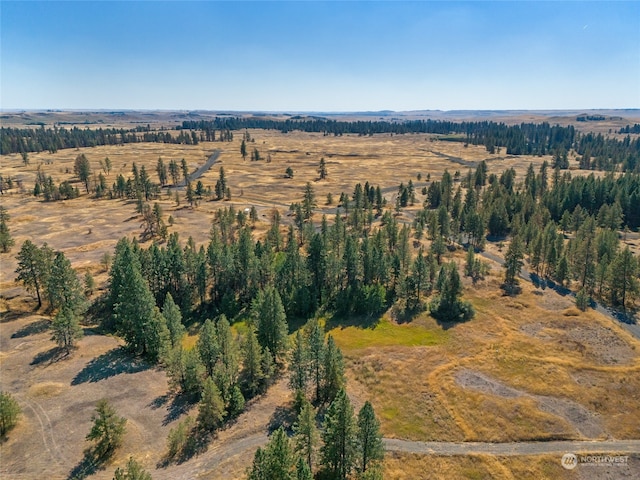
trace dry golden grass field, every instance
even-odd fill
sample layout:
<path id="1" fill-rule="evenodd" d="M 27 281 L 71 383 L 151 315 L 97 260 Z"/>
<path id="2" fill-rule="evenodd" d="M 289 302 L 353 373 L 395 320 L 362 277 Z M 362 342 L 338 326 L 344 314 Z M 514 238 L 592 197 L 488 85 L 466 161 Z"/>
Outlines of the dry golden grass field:
<path id="1" fill-rule="evenodd" d="M 179 189 L 180 205 L 164 190 L 159 201 L 183 241 L 192 236 L 197 244 L 206 242 L 215 210 L 231 205 L 238 209 L 256 206 L 261 217 L 255 235 L 265 230 L 274 207 L 286 218 L 289 204 L 301 199 L 305 182 L 312 182 L 320 212 L 332 213 L 341 192 L 351 193 L 356 182 L 379 184 L 391 202 L 400 183 L 411 179 L 419 192 L 429 173 L 434 180 L 446 169 L 463 173 L 485 159 L 492 174 L 514 166 L 521 181 L 529 164 L 541 165 L 543 157 L 513 157 L 423 135 L 357 137 L 250 130 L 249 153 L 257 147 L 263 160 L 254 163 L 240 156 L 240 132 L 231 143 L 202 143 L 198 145 L 133 144 L 29 154 L 30 164 L 25 167 L 19 154 L 0 157 L 0 174 L 21 181 L 23 192 L 17 186 L 1 198 L 11 217 L 9 226 L 16 245 L 11 253 L 0 256 L 0 390 L 13 393 L 24 408 L 21 422 L 0 447 L 0 478 L 66 478 L 81 459 L 95 401 L 104 396 L 112 400 L 119 413 L 129 419 L 125 442 L 112 464 L 89 478 L 108 479 L 131 453 L 156 479 L 193 478 L 242 478 L 256 448 L 265 441 L 267 428 L 280 408 L 292 402 L 285 381 L 280 381 L 216 438 L 204 453 L 180 465 L 158 466 L 165 452 L 167 432 L 187 413 L 172 401 L 164 372 L 123 356 L 118 338 L 96 335 L 89 327 L 77 350 L 69 358 L 55 359 L 46 317 L 33 310 L 35 302 L 15 281 L 15 255 L 26 238 L 64 252 L 78 271 L 91 271 L 101 288 L 108 277 L 100 262 L 122 236 L 139 237 L 141 220 L 132 201 L 89 198 L 73 174 L 74 158 L 84 152 L 97 174 L 100 160 L 109 157 L 114 164 L 107 183 L 112 184 L 119 172 L 129 176 L 132 164 L 143 165 L 156 182 L 156 160 L 185 159 L 193 172 L 216 149 L 222 149 L 218 162 L 200 180 L 212 189 L 223 166 L 233 195 L 230 201 L 217 202 L 205 199 L 192 209 Z M 337 323 L 327 318 L 327 326 L 347 359 L 348 392 L 357 408 L 368 398 L 376 410 L 385 437 L 414 440 L 503 442 L 558 439 L 639 439 L 640 425 L 640 342 L 614 322 L 595 311 L 579 312 L 570 298 L 522 282 L 522 294 L 507 298 L 499 288 L 503 269 L 494 263 L 487 278 L 475 285 L 465 281 L 464 297 L 474 304 L 476 318 L 458 325 L 442 325 L 426 314 L 400 325 L 387 313 L 375 325 L 364 328 L 353 322 Z M 560 455 L 516 456 L 437 456 L 393 453 L 385 461 L 385 478 L 394 479 L 543 479 L 640 478 L 638 459 L 634 457 L 629 465 L 568 472 L 560 466 Z M 70 179 L 82 191 L 79 199 L 47 203 L 30 196 L 38 166 L 57 183 Z M 317 169 L 321 157 L 327 162 L 328 179 L 319 181 Z M 288 166 L 294 170 L 293 179 L 283 177 Z M 333 194 L 334 206 L 325 205 L 328 193 Z M 461 264 L 464 256 L 457 252 L 452 257 Z"/>

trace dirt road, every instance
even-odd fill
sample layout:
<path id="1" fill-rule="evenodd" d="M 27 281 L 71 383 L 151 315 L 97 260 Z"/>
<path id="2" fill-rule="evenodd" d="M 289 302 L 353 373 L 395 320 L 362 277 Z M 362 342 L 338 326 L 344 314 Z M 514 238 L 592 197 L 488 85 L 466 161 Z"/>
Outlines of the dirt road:
<path id="1" fill-rule="evenodd" d="M 211 168 L 220 155 L 221 150 L 216 148 L 205 163 L 189 175 L 189 182 L 192 182 L 200 177 Z M 186 182 L 184 179 L 178 183 L 175 187 L 185 187 Z"/>
<path id="2" fill-rule="evenodd" d="M 618 455 L 640 453 L 640 440 L 585 441 L 556 441 L 534 442 L 495 443 L 477 442 L 429 442 L 411 441 L 385 438 L 383 440 L 386 451 L 422 454 L 447 455 L 487 454 L 494 455 L 530 455 L 576 453 L 608 453 Z"/>

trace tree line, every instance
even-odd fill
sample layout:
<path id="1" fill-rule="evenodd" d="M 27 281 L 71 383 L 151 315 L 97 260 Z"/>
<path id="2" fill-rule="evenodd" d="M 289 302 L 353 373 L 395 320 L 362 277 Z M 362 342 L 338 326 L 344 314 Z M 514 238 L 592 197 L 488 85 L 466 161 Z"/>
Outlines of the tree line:
<path id="1" fill-rule="evenodd" d="M 167 130 L 152 131 L 149 126 L 129 129 L 103 128 L 94 129 L 73 127 L 69 129 L 61 127 L 46 128 L 42 125 L 40 128 L 24 129 L 8 127 L 0 127 L 0 154 L 39 152 L 46 151 L 53 153 L 63 149 L 71 148 L 92 147 L 106 145 L 120 145 L 128 143 L 139 143 L 143 142 L 196 145 L 201 141 L 233 141 L 233 133 L 228 129 L 217 129 L 207 128 L 199 132 L 182 129 L 177 133 Z"/>
<path id="2" fill-rule="evenodd" d="M 550 125 L 548 122 L 511 125 L 489 121 L 475 122 L 455 122 L 438 120 L 382 121 L 342 121 L 319 118 L 307 118 L 279 120 L 256 117 L 245 118 L 235 117 L 220 117 L 210 121 L 184 121 L 181 128 L 199 130 L 215 128 L 226 128 L 232 130 L 237 130 L 250 128 L 278 130 L 285 133 L 296 130 L 308 132 L 317 132 L 329 135 L 356 134 L 360 135 L 426 133 L 444 135 L 458 134 L 450 140 L 485 146 L 489 153 L 495 153 L 496 149 L 505 148 L 507 155 L 557 155 L 561 157 L 573 149 L 580 155 L 580 166 L 584 169 L 610 170 L 617 169 L 624 171 L 637 172 L 640 164 L 640 138 L 632 139 L 628 136 L 621 140 L 593 133 L 579 134 L 573 126 Z M 633 133 L 630 129 L 624 133 Z"/>
<path id="3" fill-rule="evenodd" d="M 196 144 L 200 141 L 232 141 L 234 131 L 251 128 L 274 129 L 285 133 L 296 130 L 308 132 L 320 132 L 326 135 L 356 134 L 360 135 L 426 133 L 445 135 L 456 134 L 450 140 L 485 146 L 490 154 L 503 147 L 508 155 L 557 155 L 561 157 L 573 149 L 580 155 L 580 167 L 585 169 L 637 171 L 640 166 L 640 138 L 632 139 L 628 134 L 635 132 L 635 126 L 621 129 L 619 133 L 628 133 L 623 140 L 594 133 L 578 134 L 573 126 L 551 125 L 547 122 L 510 125 L 490 121 L 472 122 L 455 122 L 440 120 L 379 121 L 340 121 L 314 117 L 279 120 L 260 117 L 218 117 L 209 121 L 183 121 L 182 125 L 177 127 L 180 133 L 176 136 L 167 131 L 150 131 L 148 126 L 134 129 L 98 129 L 94 130 L 74 128 L 32 129 L 0 128 L 0 154 L 36 152 L 45 151 L 55 152 L 60 149 L 142 142 Z"/>

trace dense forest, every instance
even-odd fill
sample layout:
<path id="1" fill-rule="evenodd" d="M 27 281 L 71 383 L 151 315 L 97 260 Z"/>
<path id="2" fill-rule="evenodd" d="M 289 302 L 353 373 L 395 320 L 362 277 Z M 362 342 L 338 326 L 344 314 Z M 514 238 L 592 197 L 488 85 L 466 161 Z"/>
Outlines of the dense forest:
<path id="1" fill-rule="evenodd" d="M 356 134 L 361 135 L 426 133 L 444 135 L 455 135 L 450 140 L 485 146 L 488 152 L 493 153 L 503 147 L 508 155 L 556 155 L 562 168 L 568 168 L 567 153 L 573 150 L 580 156 L 581 169 L 614 170 L 636 173 L 640 168 L 640 139 L 627 136 L 622 140 L 597 134 L 578 134 L 573 126 L 564 127 L 547 123 L 525 123 L 510 126 L 505 124 L 488 121 L 476 122 L 457 122 L 433 120 L 387 121 L 339 121 L 320 118 L 295 118 L 280 120 L 257 117 L 244 118 L 236 117 L 219 117 L 210 121 L 184 121 L 178 129 L 179 133 L 173 136 L 169 131 L 151 131 L 149 126 L 129 130 L 119 129 L 81 129 L 77 128 L 29 129 L 0 128 L 0 154 L 37 152 L 46 151 L 54 152 L 60 149 L 139 142 L 150 142 L 196 144 L 200 141 L 232 141 L 234 131 L 252 128 L 277 130 L 284 133 L 296 130 L 331 135 Z M 635 126 L 627 129 L 626 133 L 635 132 Z"/>

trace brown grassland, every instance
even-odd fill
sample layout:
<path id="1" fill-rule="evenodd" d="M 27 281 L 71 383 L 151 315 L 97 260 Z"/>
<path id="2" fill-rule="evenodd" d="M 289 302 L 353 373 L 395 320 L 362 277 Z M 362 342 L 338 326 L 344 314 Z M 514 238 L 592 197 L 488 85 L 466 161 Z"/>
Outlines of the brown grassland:
<path id="1" fill-rule="evenodd" d="M 3 196 L 2 203 L 12 217 L 8 225 L 17 244 L 11 253 L 0 255 L 0 389 L 14 394 L 24 410 L 20 423 L 0 448 L 0 477 L 5 478 L 66 478 L 81 459 L 95 401 L 106 396 L 128 421 L 124 445 L 107 468 L 90 478 L 112 478 L 113 470 L 133 454 L 155 478 L 241 478 L 279 409 L 292 401 L 282 380 L 214 440 L 206 452 L 180 465 L 158 468 L 166 449 L 166 435 L 188 411 L 172 397 L 163 371 L 127 357 L 120 350 L 121 340 L 97 334 L 88 326 L 77 350 L 70 357 L 58 358 L 47 330 L 49 318 L 33 310 L 36 302 L 15 283 L 16 253 L 25 239 L 64 251 L 78 272 L 92 271 L 101 292 L 108 276 L 99 261 L 122 236 L 138 237 L 141 223 L 133 201 L 89 198 L 73 174 L 74 157 L 84 152 L 97 174 L 99 161 L 109 156 L 114 166 L 106 181 L 111 185 L 119 172 L 129 176 L 133 162 L 144 167 L 156 181 L 156 159 L 184 159 L 193 171 L 216 149 L 222 149 L 219 161 L 200 180 L 212 189 L 223 166 L 233 195 L 230 201 L 217 202 L 203 199 L 197 207 L 189 208 L 182 189 L 178 206 L 173 195 L 163 191 L 159 203 L 184 242 L 191 235 L 197 244 L 206 242 L 215 210 L 232 204 L 236 210 L 256 205 L 260 217 L 255 236 L 265 231 L 273 208 L 278 208 L 286 222 L 289 203 L 300 200 L 306 181 L 313 184 L 319 211 L 332 215 L 341 192 L 351 193 L 356 182 L 379 184 L 392 205 L 399 183 L 412 180 L 419 193 L 429 173 L 436 180 L 444 170 L 465 172 L 485 159 L 492 174 L 514 166 L 521 181 L 529 164 L 540 165 L 545 158 L 509 156 L 424 135 L 358 137 L 350 135 L 337 137 L 295 132 L 250 131 L 249 153 L 257 147 L 263 160 L 254 163 L 240 156 L 240 132 L 231 143 L 201 143 L 195 146 L 135 143 L 29 155 L 30 165 L 24 166 L 19 155 L 0 156 L 0 174 L 22 181 L 23 192 L 17 187 Z M 522 294 L 509 298 L 500 291 L 502 268 L 493 263 L 488 277 L 474 285 L 465 279 L 464 297 L 474 304 L 476 318 L 459 325 L 441 325 L 425 313 L 407 323 L 399 323 L 388 313 L 372 326 L 361 327 L 357 319 L 339 324 L 327 318 L 327 326 L 346 356 L 349 394 L 357 408 L 369 398 L 381 422 L 383 436 L 411 440 L 511 442 L 524 440 L 637 438 L 640 430 L 640 342 L 608 318 L 594 311 L 579 312 L 571 299 L 522 282 Z M 637 461 L 628 466 L 569 472 L 561 468 L 559 456 L 496 457 L 480 455 L 457 457 L 393 453 L 385 461 L 385 478 L 399 479 L 570 478 L 634 478 Z M 81 191 L 80 198 L 47 204 L 30 196 L 38 166 L 57 183 L 70 179 Z M 326 160 L 329 177 L 319 182 L 317 168 L 321 157 Z M 465 256 L 457 251 L 452 257 L 462 265 Z M 287 166 L 294 170 L 293 179 L 283 177 Z M 335 205 L 325 205 L 328 193 L 332 193 Z"/>

